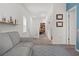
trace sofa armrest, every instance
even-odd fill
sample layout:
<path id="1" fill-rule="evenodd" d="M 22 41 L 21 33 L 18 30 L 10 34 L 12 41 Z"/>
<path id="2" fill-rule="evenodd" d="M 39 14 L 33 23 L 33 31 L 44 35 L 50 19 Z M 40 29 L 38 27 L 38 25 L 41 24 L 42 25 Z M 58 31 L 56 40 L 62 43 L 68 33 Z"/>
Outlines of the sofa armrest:
<path id="1" fill-rule="evenodd" d="M 33 38 L 25 38 L 21 37 L 20 40 L 20 42 L 32 42 L 33 40 Z"/>

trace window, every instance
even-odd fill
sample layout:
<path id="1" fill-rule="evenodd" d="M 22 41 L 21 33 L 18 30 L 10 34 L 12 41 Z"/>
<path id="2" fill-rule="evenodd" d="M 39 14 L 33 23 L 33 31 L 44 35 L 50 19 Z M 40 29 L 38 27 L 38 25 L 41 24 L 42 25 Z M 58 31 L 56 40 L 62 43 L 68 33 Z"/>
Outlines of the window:
<path id="1" fill-rule="evenodd" d="M 23 32 L 26 32 L 27 30 L 27 21 L 26 16 L 23 16 Z"/>

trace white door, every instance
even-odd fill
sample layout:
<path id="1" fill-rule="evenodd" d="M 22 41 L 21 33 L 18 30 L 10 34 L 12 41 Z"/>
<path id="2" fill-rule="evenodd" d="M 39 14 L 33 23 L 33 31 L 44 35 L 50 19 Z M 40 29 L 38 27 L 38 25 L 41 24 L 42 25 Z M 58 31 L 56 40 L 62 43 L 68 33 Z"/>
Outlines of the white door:
<path id="1" fill-rule="evenodd" d="M 71 10 L 68 14 L 68 19 L 69 17 L 68 22 L 68 34 L 69 40 L 69 44 L 74 45 L 75 45 L 76 41 L 75 43 L 76 39 L 76 10 L 75 9 Z"/>
<path id="2" fill-rule="evenodd" d="M 32 21 L 32 26 L 31 30 L 32 32 L 32 36 L 35 38 L 39 38 L 39 33 L 40 21 L 40 17 L 37 16 L 33 18 Z"/>

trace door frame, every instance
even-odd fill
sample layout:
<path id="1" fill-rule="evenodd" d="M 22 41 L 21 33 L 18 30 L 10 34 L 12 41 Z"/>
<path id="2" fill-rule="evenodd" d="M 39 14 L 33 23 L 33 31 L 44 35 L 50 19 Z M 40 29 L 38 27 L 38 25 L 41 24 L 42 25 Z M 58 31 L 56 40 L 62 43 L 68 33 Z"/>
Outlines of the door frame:
<path id="1" fill-rule="evenodd" d="M 69 15 L 68 16 L 69 12 L 72 12 L 70 11 L 75 10 L 76 14 L 75 13 L 76 17 L 76 37 L 77 39 L 77 6 L 75 6 L 71 8 L 67 11 L 67 45 L 68 43 L 68 24 L 69 26 L 68 21 L 68 17 Z M 76 46 L 76 39 L 75 41 L 75 48 L 77 51 Z"/>

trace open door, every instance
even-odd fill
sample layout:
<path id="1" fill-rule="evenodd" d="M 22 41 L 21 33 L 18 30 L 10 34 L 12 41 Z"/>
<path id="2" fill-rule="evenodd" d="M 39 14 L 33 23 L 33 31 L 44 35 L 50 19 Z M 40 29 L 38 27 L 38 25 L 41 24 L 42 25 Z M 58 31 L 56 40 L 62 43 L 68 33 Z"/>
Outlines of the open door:
<path id="1" fill-rule="evenodd" d="M 71 45 L 75 45 L 76 43 L 76 33 L 77 35 L 76 30 L 77 30 L 76 27 L 76 9 L 74 8 L 68 11 L 68 44 Z"/>

